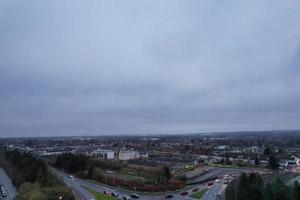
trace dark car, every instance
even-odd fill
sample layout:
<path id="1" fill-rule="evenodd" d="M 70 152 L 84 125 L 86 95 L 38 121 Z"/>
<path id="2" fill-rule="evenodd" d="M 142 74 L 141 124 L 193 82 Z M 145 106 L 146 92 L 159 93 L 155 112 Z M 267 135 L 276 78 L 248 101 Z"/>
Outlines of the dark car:
<path id="1" fill-rule="evenodd" d="M 132 196 L 130 197 L 137 199 L 140 197 L 138 194 L 134 193 L 130 195 Z"/>
<path id="2" fill-rule="evenodd" d="M 173 195 L 172 194 L 169 194 L 165 195 L 165 197 L 166 199 L 173 198 Z"/>
<path id="3" fill-rule="evenodd" d="M 208 185 L 209 186 L 211 186 L 215 184 L 213 182 L 209 182 Z"/>
<path id="4" fill-rule="evenodd" d="M 188 192 L 186 191 L 184 191 L 180 193 L 182 196 L 188 195 Z"/>
<path id="5" fill-rule="evenodd" d="M 115 197 L 118 197 L 118 193 L 116 192 L 112 192 L 111 195 Z"/>
<path id="6" fill-rule="evenodd" d="M 191 191 L 194 192 L 198 191 L 198 188 L 195 188 Z"/>

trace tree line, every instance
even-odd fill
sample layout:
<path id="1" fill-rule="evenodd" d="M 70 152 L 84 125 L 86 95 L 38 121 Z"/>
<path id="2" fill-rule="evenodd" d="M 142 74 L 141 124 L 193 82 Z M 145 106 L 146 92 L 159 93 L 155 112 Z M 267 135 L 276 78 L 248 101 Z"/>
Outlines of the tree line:
<path id="1" fill-rule="evenodd" d="M 3 166 L 18 189 L 18 194 L 15 200 L 55 200 L 61 198 L 68 200 L 74 200 L 74 197 L 71 191 L 64 185 L 62 181 L 56 178 L 51 172 L 48 167 L 47 163 L 41 159 L 34 157 L 32 154 L 15 150 L 0 150 L 0 161 L 2 166 Z"/>
<path id="2" fill-rule="evenodd" d="M 259 174 L 255 173 L 249 174 L 242 173 L 239 177 L 237 181 L 232 183 L 226 190 L 226 199 L 229 200 L 300 200 L 300 187 L 298 182 L 295 182 L 293 186 L 289 186 L 279 179 L 274 182 L 266 182 L 265 184 L 263 178 Z"/>
<path id="3" fill-rule="evenodd" d="M 54 167 L 61 169 L 69 173 L 75 174 L 77 176 L 84 179 L 90 179 L 110 185 L 117 186 L 132 190 L 143 191 L 159 191 L 176 190 L 182 187 L 182 183 L 173 182 L 169 182 L 171 175 L 169 168 L 165 166 L 161 166 L 160 168 L 155 169 L 145 169 L 142 167 L 137 169 L 125 163 L 117 161 L 96 159 L 81 154 L 77 155 L 69 153 L 63 153 L 65 154 L 58 155 L 53 163 Z M 141 177 L 141 179 L 127 179 L 121 176 L 115 175 L 123 172 L 120 172 L 124 169 L 136 171 L 136 176 Z M 116 171 L 116 174 L 109 174 L 104 172 L 108 170 Z"/>

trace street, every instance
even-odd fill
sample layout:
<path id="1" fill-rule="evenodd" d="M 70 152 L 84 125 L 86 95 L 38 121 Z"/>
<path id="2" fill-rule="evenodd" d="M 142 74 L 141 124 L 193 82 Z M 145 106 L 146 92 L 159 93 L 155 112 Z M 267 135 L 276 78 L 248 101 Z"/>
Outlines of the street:
<path id="1" fill-rule="evenodd" d="M 8 200 L 12 200 L 17 194 L 16 188 L 13 185 L 11 180 L 6 173 L 3 168 L 0 167 L 0 184 L 4 184 L 2 185 L 6 188 L 7 194 L 7 196 L 3 199 Z"/>
<path id="2" fill-rule="evenodd" d="M 110 187 L 99 184 L 94 183 L 78 178 L 74 177 L 72 178 L 67 174 L 59 170 L 53 169 L 54 174 L 63 179 L 67 186 L 71 188 L 77 197 L 81 200 L 88 200 L 95 199 L 91 193 L 87 189 L 91 189 L 101 193 L 105 191 L 110 192 L 108 193 L 117 192 L 119 195 L 119 197 L 130 196 L 132 193 L 121 189 L 114 189 Z M 202 198 L 204 200 L 213 200 L 217 199 L 218 194 L 221 194 L 224 190 L 226 186 L 221 180 L 220 182 L 215 184 L 209 188 Z M 165 194 L 156 195 L 146 194 L 141 194 L 139 199 L 144 200 L 160 200 L 165 199 Z M 171 192 L 167 194 L 172 194 L 174 200 L 187 199 L 194 199 L 187 195 L 183 196 L 178 192 Z M 206 183 L 200 184 L 189 186 L 191 188 L 188 191 L 190 195 L 192 188 L 197 188 L 201 190 L 207 187 Z"/>

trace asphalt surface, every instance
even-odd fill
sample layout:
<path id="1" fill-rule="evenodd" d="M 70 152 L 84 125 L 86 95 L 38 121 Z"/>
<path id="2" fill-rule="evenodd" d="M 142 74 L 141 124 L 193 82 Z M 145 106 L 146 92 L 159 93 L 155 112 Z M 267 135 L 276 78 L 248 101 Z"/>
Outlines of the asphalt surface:
<path id="1" fill-rule="evenodd" d="M 68 187 L 72 189 L 72 190 L 78 199 L 83 200 L 87 200 L 96 199 L 93 196 L 86 188 L 91 189 L 96 191 L 102 193 L 106 191 L 110 193 L 115 192 L 119 194 L 119 198 L 121 198 L 124 196 L 128 196 L 129 198 L 132 193 L 129 192 L 112 189 L 112 188 L 97 184 L 81 179 L 74 177 L 75 178 L 70 178 L 70 176 L 61 171 L 60 171 L 53 169 L 54 174 L 65 182 Z M 165 195 L 140 195 L 140 200 L 158 200 L 165 199 Z M 178 193 L 169 193 L 173 195 L 172 199 L 176 200 L 187 199 L 193 199 L 187 196 L 182 196 Z"/>
<path id="2" fill-rule="evenodd" d="M 16 189 L 12 183 L 11 179 L 10 179 L 6 173 L 3 168 L 0 167 L 0 183 L 3 184 L 6 189 L 7 193 L 7 196 L 4 198 L 2 199 L 7 200 L 12 200 L 17 194 L 17 193 Z"/>
<path id="3" fill-rule="evenodd" d="M 188 191 L 188 195 L 183 196 L 178 192 L 171 192 L 166 194 L 173 194 L 173 200 L 194 199 L 188 196 L 194 193 L 191 191 L 197 187 L 198 191 L 208 188 L 207 192 L 202 196 L 201 200 L 216 200 L 220 199 L 219 196 L 223 194 L 227 185 L 224 184 L 222 177 L 225 175 L 229 175 L 232 177 L 236 177 L 242 172 L 250 173 L 249 172 L 253 171 L 248 169 L 245 170 L 230 168 L 212 168 L 211 171 L 195 179 L 196 184 L 187 187 L 184 191 Z M 110 193 L 115 192 L 119 194 L 119 198 L 126 196 L 130 197 L 132 193 L 121 189 L 113 189 L 113 187 L 109 187 L 101 184 L 98 184 L 81 179 L 77 178 L 76 177 L 72 178 L 67 174 L 59 170 L 53 169 L 54 174 L 56 175 L 64 181 L 68 187 L 72 189 L 72 190 L 79 200 L 91 200 L 96 198 L 87 190 L 91 189 L 100 193 L 106 191 Z M 140 200 L 160 200 L 165 199 L 165 194 L 158 195 L 144 194 L 140 194 Z M 220 179 L 220 182 L 216 183 L 209 187 L 207 185 L 208 182 L 213 182 L 216 178 Z"/>
<path id="4" fill-rule="evenodd" d="M 70 176 L 60 171 L 53 169 L 53 173 L 59 178 L 63 180 L 67 187 L 68 187 L 72 190 L 74 194 L 77 198 L 79 200 L 94 200 L 96 199 L 87 189 L 83 188 L 79 180 L 80 179 L 75 178 L 73 179 L 69 177 Z"/>

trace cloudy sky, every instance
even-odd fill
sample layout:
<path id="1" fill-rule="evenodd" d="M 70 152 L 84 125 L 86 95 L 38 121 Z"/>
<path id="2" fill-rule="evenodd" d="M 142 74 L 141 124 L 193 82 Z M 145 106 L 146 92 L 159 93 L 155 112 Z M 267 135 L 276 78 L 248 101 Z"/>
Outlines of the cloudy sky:
<path id="1" fill-rule="evenodd" d="M 218 131 L 300 129 L 300 0 L 274 1 L 249 0 L 245 1 L 153 0 L 149 1 L 133 0 L 126 1 L 72 0 L 63 1 L 1 0 L 0 5 L 0 136 L 31 136 L 133 134 L 209 132 Z"/>

